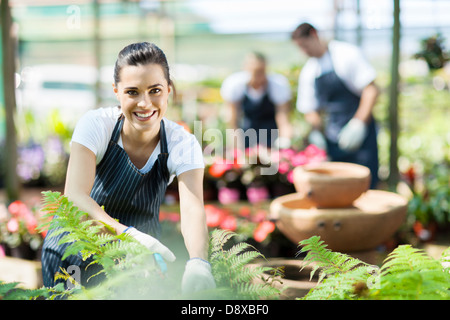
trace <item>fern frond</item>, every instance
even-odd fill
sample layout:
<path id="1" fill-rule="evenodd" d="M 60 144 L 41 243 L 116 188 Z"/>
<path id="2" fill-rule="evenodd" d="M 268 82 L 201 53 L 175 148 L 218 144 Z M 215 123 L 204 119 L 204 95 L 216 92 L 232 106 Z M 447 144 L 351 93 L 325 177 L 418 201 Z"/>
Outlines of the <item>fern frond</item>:
<path id="1" fill-rule="evenodd" d="M 29 289 L 25 289 L 18 287 L 21 283 L 17 282 L 6 283 L 0 280 L 0 300 L 32 300 L 40 298 L 46 298 L 49 296 L 47 288 Z"/>
<path id="2" fill-rule="evenodd" d="M 438 261 L 435 260 L 430 257 L 422 250 L 414 248 L 409 245 L 403 245 L 398 247 L 391 253 L 388 256 L 383 263 L 381 270 L 382 276 L 386 276 L 388 274 L 393 274 L 417 270 L 439 270 L 442 268 Z"/>
<path id="3" fill-rule="evenodd" d="M 368 266 L 368 264 L 363 262 L 348 255 L 337 252 L 334 252 L 328 249 L 326 244 L 321 240 L 319 236 L 314 236 L 310 238 L 302 241 L 298 244 L 302 247 L 298 254 L 298 255 L 304 252 L 307 252 L 302 269 L 314 262 L 314 265 L 310 274 L 310 279 L 312 279 L 317 270 L 320 270 L 319 277 L 319 283 L 326 277 L 337 273 L 342 274 L 350 271 L 356 268 Z"/>
<path id="4" fill-rule="evenodd" d="M 253 299 L 260 297 L 275 297 L 280 294 L 279 289 L 273 287 L 271 279 L 279 275 L 279 272 L 273 271 L 274 268 L 249 268 L 247 265 L 257 257 L 262 257 L 264 256 L 248 243 L 239 242 L 227 250 L 223 246 L 236 234 L 231 231 L 216 229 L 211 232 L 210 249 L 210 259 L 213 274 L 220 293 L 222 289 L 230 293 L 234 298 Z M 256 279 L 263 279 L 263 283 L 258 283 Z"/>
<path id="5" fill-rule="evenodd" d="M 443 299 L 450 299 L 450 274 L 443 269 L 440 261 L 434 259 L 430 257 L 422 250 L 413 248 L 409 245 L 402 245 L 395 249 L 388 257 L 385 261 L 381 269 L 381 275 L 378 287 L 371 292 L 371 297 L 375 299 L 406 299 L 410 300 Z"/>

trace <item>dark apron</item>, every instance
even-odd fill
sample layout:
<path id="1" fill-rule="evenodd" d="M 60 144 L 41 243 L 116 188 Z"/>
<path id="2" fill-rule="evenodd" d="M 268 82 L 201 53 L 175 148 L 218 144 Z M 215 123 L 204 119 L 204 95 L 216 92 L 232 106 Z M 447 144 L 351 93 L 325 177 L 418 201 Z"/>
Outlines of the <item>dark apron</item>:
<path id="1" fill-rule="evenodd" d="M 250 99 L 245 92 L 243 100 L 241 103 L 241 107 L 243 111 L 243 117 L 241 127 L 244 131 L 244 132 L 250 129 L 256 130 L 257 141 L 246 141 L 246 147 L 251 147 L 255 145 L 255 143 L 271 147 L 278 135 L 276 134 L 272 134 L 272 130 L 277 129 L 277 125 L 275 120 L 276 106 L 270 99 L 268 93 L 266 92 L 260 101 L 255 102 Z M 267 131 L 267 135 L 263 134 Z"/>
<path id="2" fill-rule="evenodd" d="M 104 206 L 105 211 L 113 218 L 118 219 L 123 225 L 133 226 L 140 231 L 151 235 L 157 238 L 160 236 L 159 209 L 164 198 L 170 175 L 167 166 L 168 153 L 164 122 L 161 120 L 160 139 L 161 152 L 150 171 L 143 175 L 130 160 L 125 150 L 118 145 L 124 119 L 121 115 L 116 124 L 106 152 L 101 162 L 97 165 L 94 184 L 90 195 L 100 206 Z M 53 230 L 50 230 L 45 239 L 42 252 L 42 262 L 43 282 L 46 287 L 52 287 L 58 283 L 54 281 L 54 274 L 60 271 L 60 267 L 67 269 L 70 265 L 78 266 L 81 272 L 81 284 L 88 287 L 97 284 L 96 277 L 89 279 L 89 286 L 86 282 L 89 277 L 99 271 L 99 267 L 92 265 L 85 271 L 85 267 L 92 261 L 82 261 L 80 254 L 67 257 L 63 262 L 61 259 L 65 250 L 70 244 L 57 245 L 64 234 L 49 238 Z"/>
<path id="3" fill-rule="evenodd" d="M 378 151 L 376 135 L 376 123 L 372 116 L 368 125 L 368 132 L 360 148 L 351 152 L 340 149 L 337 142 L 339 133 L 344 126 L 351 120 L 359 106 L 360 101 L 360 97 L 351 92 L 333 70 L 333 71 L 324 74 L 315 79 L 316 96 L 321 107 L 326 112 L 325 127 L 325 134 L 327 142 L 327 151 L 329 156 L 332 161 L 348 162 L 363 165 L 370 169 L 372 177 L 370 188 L 375 188 L 378 181 Z"/>

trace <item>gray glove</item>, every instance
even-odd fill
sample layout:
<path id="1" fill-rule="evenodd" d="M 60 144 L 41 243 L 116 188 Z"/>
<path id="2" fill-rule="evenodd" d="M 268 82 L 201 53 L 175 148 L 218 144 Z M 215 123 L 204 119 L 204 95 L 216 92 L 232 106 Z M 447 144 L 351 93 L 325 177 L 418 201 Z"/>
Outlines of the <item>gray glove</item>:
<path id="1" fill-rule="evenodd" d="M 360 148 L 365 138 L 367 133 L 367 129 L 366 124 L 362 121 L 353 117 L 341 130 L 338 137 L 338 145 L 342 150 L 351 151 L 356 150 Z"/>
<path id="2" fill-rule="evenodd" d="M 175 255 L 165 246 L 159 241 L 153 237 L 149 235 L 139 231 L 133 227 L 128 227 L 124 232 L 132 237 L 151 251 L 151 252 L 160 254 L 166 261 L 172 262 L 176 259 Z"/>
<path id="3" fill-rule="evenodd" d="M 320 149 L 325 150 L 327 150 L 327 145 L 326 140 L 322 132 L 318 130 L 315 129 L 311 131 L 308 137 L 308 139 L 309 143 L 313 144 Z"/>
<path id="4" fill-rule="evenodd" d="M 188 293 L 195 292 L 202 290 L 212 289 L 216 287 L 215 281 L 212 275 L 211 271 L 211 267 L 208 261 L 198 258 L 191 258 L 186 264 L 185 269 L 182 280 L 182 294 Z"/>

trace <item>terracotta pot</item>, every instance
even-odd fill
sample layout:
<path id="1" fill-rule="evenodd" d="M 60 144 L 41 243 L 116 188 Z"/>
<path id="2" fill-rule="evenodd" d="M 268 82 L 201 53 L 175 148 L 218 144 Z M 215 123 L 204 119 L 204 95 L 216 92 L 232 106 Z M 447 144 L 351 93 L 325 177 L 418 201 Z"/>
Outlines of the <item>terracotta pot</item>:
<path id="1" fill-rule="evenodd" d="M 293 172 L 294 186 L 299 193 L 313 202 L 318 208 L 333 208 L 348 207 L 369 188 L 371 178 L 370 171 L 367 167 L 351 163 L 335 162 L 323 162 L 319 163 L 296 167 Z"/>
<path id="2" fill-rule="evenodd" d="M 297 193 L 286 195 L 273 200 L 270 206 L 271 219 L 276 220 L 277 227 L 286 237 L 296 244 L 317 234 L 327 244 L 329 249 L 340 252 L 347 252 L 371 250 L 388 240 L 397 230 L 405 220 L 407 209 L 407 200 L 398 194 L 377 190 L 369 190 L 354 202 L 354 206 L 349 208 L 316 208 L 313 202 Z"/>
<path id="3" fill-rule="evenodd" d="M 319 270 L 315 272 L 314 276 L 310 281 L 310 274 L 314 265 L 313 263 L 305 267 L 304 268 L 305 262 L 300 259 L 270 258 L 268 259 L 258 260 L 253 263 L 248 265 L 250 267 L 269 267 L 274 268 L 283 267 L 284 271 L 284 276 L 278 278 L 272 285 L 281 291 L 280 300 L 291 300 L 305 296 L 309 291 L 311 289 L 317 285 Z M 262 280 L 259 279 L 254 281 L 262 284 Z M 266 279 L 271 275 L 268 274 Z"/>

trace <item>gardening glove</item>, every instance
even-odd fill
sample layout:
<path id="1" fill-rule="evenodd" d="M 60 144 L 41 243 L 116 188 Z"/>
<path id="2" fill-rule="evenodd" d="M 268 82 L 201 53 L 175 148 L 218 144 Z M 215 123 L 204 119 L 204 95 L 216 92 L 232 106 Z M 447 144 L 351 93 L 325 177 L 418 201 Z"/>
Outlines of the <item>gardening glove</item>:
<path id="1" fill-rule="evenodd" d="M 128 227 L 124 232 L 132 237 L 151 251 L 151 252 L 159 254 L 167 261 L 172 262 L 176 259 L 175 255 L 165 246 L 159 241 L 153 237 L 149 235 L 139 231 L 133 227 Z"/>
<path id="2" fill-rule="evenodd" d="M 311 131 L 308 137 L 308 140 L 310 144 L 313 144 L 318 147 L 318 148 L 326 151 L 327 149 L 327 145 L 326 140 L 322 132 L 316 129 L 315 129 Z"/>
<path id="3" fill-rule="evenodd" d="M 285 137 L 278 137 L 274 142 L 274 146 L 278 148 L 279 149 L 288 149 L 291 145 L 291 140 L 289 138 Z"/>
<path id="4" fill-rule="evenodd" d="M 360 148 L 366 136 L 367 132 L 367 128 L 364 122 L 356 118 L 352 118 L 341 130 L 338 136 L 338 145 L 342 150 L 349 151 L 354 151 Z"/>
<path id="5" fill-rule="evenodd" d="M 212 289 L 216 287 L 215 281 L 212 275 L 211 271 L 211 267 L 208 261 L 198 258 L 191 258 L 186 264 L 185 269 L 182 280 L 182 294 L 190 293 L 202 290 Z"/>

